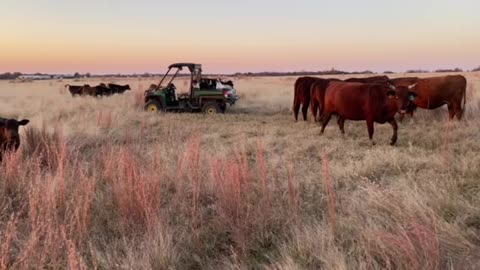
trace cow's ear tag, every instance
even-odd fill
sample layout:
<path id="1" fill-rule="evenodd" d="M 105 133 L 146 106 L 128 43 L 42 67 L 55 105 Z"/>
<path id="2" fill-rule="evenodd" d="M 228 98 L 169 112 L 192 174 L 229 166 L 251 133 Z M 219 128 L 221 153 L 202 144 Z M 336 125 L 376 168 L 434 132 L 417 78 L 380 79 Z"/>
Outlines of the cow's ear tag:
<path id="1" fill-rule="evenodd" d="M 412 101 L 413 101 L 415 97 L 413 95 L 409 95 L 409 100 Z"/>

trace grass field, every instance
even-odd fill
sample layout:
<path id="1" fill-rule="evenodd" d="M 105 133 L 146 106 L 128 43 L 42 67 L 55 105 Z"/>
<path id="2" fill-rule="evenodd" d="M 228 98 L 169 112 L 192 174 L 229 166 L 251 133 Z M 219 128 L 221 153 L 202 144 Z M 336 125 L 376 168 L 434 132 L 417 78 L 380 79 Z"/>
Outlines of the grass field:
<path id="1" fill-rule="evenodd" d="M 95 79 L 76 82 L 37 81 L 32 83 L 0 82 L 0 117 L 27 118 L 32 122 L 22 130 L 22 145 L 19 151 L 6 157 L 0 168 L 0 269 L 342 269 L 480 269 L 480 73 L 464 73 L 468 80 L 466 116 L 463 121 L 447 121 L 447 110 L 443 108 L 433 111 L 418 110 L 413 119 L 407 118 L 399 128 L 399 138 L 395 148 L 388 144 L 393 130 L 390 125 L 375 125 L 375 147 L 369 141 L 365 122 L 346 121 L 346 135 L 342 137 L 334 120 L 321 137 L 319 125 L 310 120 L 294 122 L 291 110 L 295 77 L 241 78 L 234 80 L 242 99 L 225 114 L 208 117 L 201 114 L 150 114 L 143 111 L 143 91 L 157 79 L 110 79 L 103 82 L 129 83 L 133 89 L 125 94 L 99 99 L 88 97 L 72 98 L 63 84 L 100 83 Z M 179 81 L 176 86 L 184 87 L 187 83 Z"/>

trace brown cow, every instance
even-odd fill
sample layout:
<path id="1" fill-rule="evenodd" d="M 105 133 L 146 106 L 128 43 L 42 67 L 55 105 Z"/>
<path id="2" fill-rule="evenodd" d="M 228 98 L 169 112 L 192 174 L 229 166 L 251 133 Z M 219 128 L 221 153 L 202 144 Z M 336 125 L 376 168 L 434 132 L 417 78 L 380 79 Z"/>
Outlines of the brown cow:
<path id="1" fill-rule="evenodd" d="M 156 90 L 158 87 L 159 86 L 155 84 L 151 84 L 147 91 L 154 90 Z"/>
<path id="2" fill-rule="evenodd" d="M 342 80 L 332 78 L 328 79 L 322 79 L 318 78 L 311 86 L 310 91 L 310 109 L 313 117 L 315 121 L 320 121 L 319 117 L 321 116 L 323 112 L 324 98 L 325 92 L 328 86 L 331 81 L 340 81 Z"/>
<path id="3" fill-rule="evenodd" d="M 105 93 L 109 91 L 109 90 L 105 84 L 103 83 L 93 87 L 87 86 L 83 86 L 80 91 L 80 93 L 82 96 L 87 95 L 94 96 L 96 97 L 104 95 Z"/>
<path id="4" fill-rule="evenodd" d="M 325 94 L 324 110 L 324 114 L 322 118 L 322 134 L 332 115 L 333 114 L 338 114 L 338 124 L 342 134 L 345 134 L 344 125 L 345 119 L 352 120 L 366 120 L 368 129 L 369 137 L 373 144 L 374 122 L 382 124 L 388 122 L 392 125 L 394 133 L 391 139 L 391 145 L 395 144 L 397 140 L 397 132 L 398 126 L 394 117 L 397 112 L 404 113 L 411 100 L 417 95 L 409 90 L 413 87 L 397 87 L 385 84 L 367 84 L 359 83 L 331 82 L 328 87 Z"/>
<path id="5" fill-rule="evenodd" d="M 295 121 L 299 120 L 298 119 L 298 115 L 301 105 L 302 109 L 302 113 L 304 121 L 307 121 L 307 116 L 308 108 L 310 104 L 310 89 L 312 84 L 320 78 L 313 77 L 299 77 L 296 81 L 294 87 L 294 93 L 293 110 Z"/>
<path id="6" fill-rule="evenodd" d="M 19 148 L 20 144 L 20 138 L 18 130 L 20 126 L 24 126 L 28 124 L 29 120 L 25 119 L 20 121 L 13 119 L 8 119 L 0 118 L 0 161 L 2 161 L 2 157 L 4 152 L 11 151 L 15 151 Z"/>
<path id="7" fill-rule="evenodd" d="M 449 118 L 452 119 L 456 116 L 459 121 L 462 117 L 466 103 L 466 92 L 467 82 L 465 77 L 461 75 L 451 75 L 447 76 L 424 78 L 398 78 L 397 81 L 393 81 L 394 85 L 400 86 L 404 86 L 413 82 L 417 82 L 415 89 L 413 90 L 418 96 L 414 102 L 414 107 L 410 107 L 408 111 L 412 117 L 415 107 L 432 110 L 440 107 L 446 104 L 449 112 Z"/>
<path id="8" fill-rule="evenodd" d="M 66 84 L 66 85 L 64 86 L 69 88 L 69 92 L 71 93 L 72 97 L 75 97 L 77 95 L 81 95 L 81 91 L 82 87 L 88 87 L 91 85 L 86 84 L 83 86 L 79 86 Z"/>
<path id="9" fill-rule="evenodd" d="M 388 82 L 390 77 L 383 75 L 380 76 L 376 76 L 361 78 L 350 78 L 345 80 L 345 82 L 349 82 L 366 83 L 379 83 Z"/>

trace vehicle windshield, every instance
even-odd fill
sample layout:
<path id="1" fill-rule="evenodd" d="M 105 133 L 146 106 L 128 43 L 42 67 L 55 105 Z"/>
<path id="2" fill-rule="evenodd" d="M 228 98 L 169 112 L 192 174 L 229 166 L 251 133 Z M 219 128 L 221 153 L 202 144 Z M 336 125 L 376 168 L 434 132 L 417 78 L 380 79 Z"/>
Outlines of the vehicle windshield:
<path id="1" fill-rule="evenodd" d="M 186 67 L 185 67 L 181 69 L 177 68 L 172 68 L 163 79 L 161 83 L 160 87 L 167 87 L 170 83 L 171 85 L 172 83 L 175 88 L 176 93 L 188 93 L 190 92 L 190 88 L 191 74 L 188 68 Z"/>

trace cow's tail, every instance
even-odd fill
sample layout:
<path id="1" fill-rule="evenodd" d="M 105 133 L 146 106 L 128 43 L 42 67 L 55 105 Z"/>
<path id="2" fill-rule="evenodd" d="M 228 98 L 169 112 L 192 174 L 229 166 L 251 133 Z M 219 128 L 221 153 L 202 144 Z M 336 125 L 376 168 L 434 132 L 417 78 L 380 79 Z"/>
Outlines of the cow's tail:
<path id="1" fill-rule="evenodd" d="M 298 116 L 300 105 L 299 107 L 299 102 L 297 92 L 298 84 L 298 80 L 297 80 L 294 85 L 294 94 L 293 105 L 292 109 L 295 120 L 296 121 L 298 120 Z"/>
<path id="2" fill-rule="evenodd" d="M 466 108 L 467 91 L 467 81 L 465 77 L 463 77 L 464 82 L 463 93 L 463 105 L 461 111 L 461 115 L 463 116 L 465 112 Z"/>

